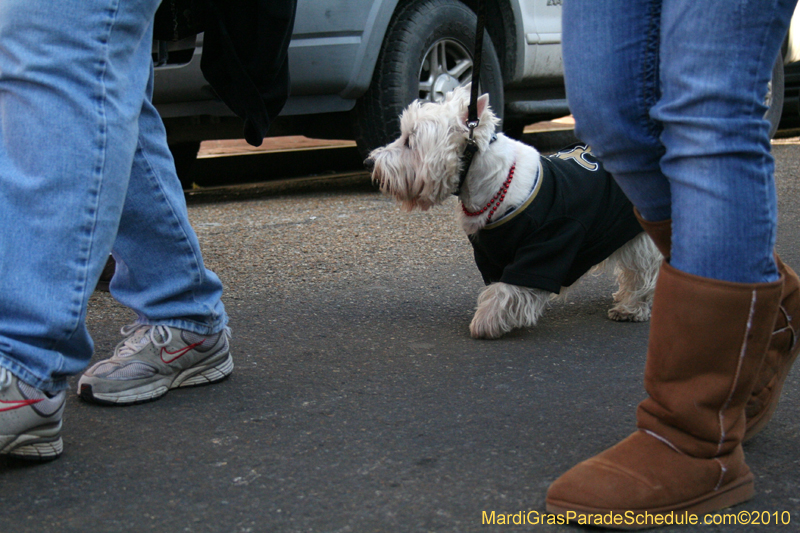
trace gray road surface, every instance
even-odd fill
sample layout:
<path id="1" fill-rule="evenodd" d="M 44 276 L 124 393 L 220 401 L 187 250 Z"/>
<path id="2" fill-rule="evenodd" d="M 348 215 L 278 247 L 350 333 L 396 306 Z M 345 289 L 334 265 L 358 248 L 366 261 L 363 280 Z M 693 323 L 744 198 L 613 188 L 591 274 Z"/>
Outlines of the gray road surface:
<path id="1" fill-rule="evenodd" d="M 58 461 L 36 466 L 0 461 L 0 531 L 337 532 L 383 532 L 584 531 L 578 527 L 484 525 L 483 513 L 543 512 L 546 488 L 561 472 L 626 437 L 634 429 L 636 404 L 644 397 L 642 379 L 648 324 L 617 324 L 605 318 L 613 286 L 604 274 L 584 281 L 566 304 L 554 304 L 538 327 L 492 342 L 471 340 L 467 328 L 481 282 L 468 244 L 455 222 L 455 201 L 426 213 L 407 214 L 378 193 L 358 189 L 283 195 L 264 199 L 194 205 L 189 209 L 209 265 L 226 283 L 236 368 L 231 378 L 221 384 L 171 392 L 158 402 L 126 408 L 97 407 L 70 395 L 64 426 L 65 453 Z M 663 531 L 796 531 L 800 520 L 800 382 L 796 368 L 786 384 L 783 401 L 768 429 L 746 446 L 747 459 L 756 476 L 757 497 L 737 509 L 790 515 L 790 526 L 668 528 Z M 781 213 L 778 249 L 789 265 L 800 266 L 800 145 L 793 141 L 776 146 Z M 119 340 L 118 329 L 134 317 L 105 293 L 92 298 L 88 321 L 96 342 L 95 360 L 107 357 Z"/>

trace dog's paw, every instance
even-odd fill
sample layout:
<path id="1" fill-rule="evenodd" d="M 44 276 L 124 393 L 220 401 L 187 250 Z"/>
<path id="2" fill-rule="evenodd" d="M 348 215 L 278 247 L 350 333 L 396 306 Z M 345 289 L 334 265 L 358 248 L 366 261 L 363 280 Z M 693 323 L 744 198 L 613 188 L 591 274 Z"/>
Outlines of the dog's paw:
<path id="1" fill-rule="evenodd" d="M 470 324 L 470 333 L 472 338 L 488 340 L 497 339 L 503 336 L 506 332 L 497 321 L 491 320 L 485 317 L 480 317 L 477 313 Z"/>
<path id="2" fill-rule="evenodd" d="M 649 320 L 651 311 L 649 305 L 645 305 L 633 307 L 618 305 L 608 310 L 608 316 L 611 320 L 623 322 L 644 322 Z"/>

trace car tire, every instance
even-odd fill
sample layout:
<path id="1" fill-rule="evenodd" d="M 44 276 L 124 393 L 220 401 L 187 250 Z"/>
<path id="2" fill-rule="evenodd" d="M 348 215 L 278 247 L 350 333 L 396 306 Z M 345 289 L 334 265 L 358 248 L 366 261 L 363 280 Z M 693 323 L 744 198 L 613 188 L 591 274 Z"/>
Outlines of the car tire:
<path id="1" fill-rule="evenodd" d="M 523 136 L 525 127 L 528 125 L 529 121 L 519 119 L 513 120 L 506 118 L 503 120 L 502 131 L 506 136 L 517 140 L 521 140 Z"/>
<path id="2" fill-rule="evenodd" d="M 770 138 L 773 138 L 778 128 L 783 110 L 785 85 L 784 80 L 784 73 L 783 54 L 779 54 L 774 64 L 770 86 L 765 103 L 768 108 L 765 114 L 765 119 L 769 121 L 770 125 Z"/>
<path id="3" fill-rule="evenodd" d="M 416 0 L 399 7 L 387 31 L 369 89 L 357 102 L 354 112 L 354 131 L 358 147 L 364 157 L 372 150 L 395 140 L 400 134 L 399 116 L 407 105 L 422 96 L 429 100 L 437 100 L 454 87 L 456 78 L 461 86 L 470 82 L 477 21 L 475 13 L 459 0 Z M 481 92 L 489 92 L 491 109 L 502 119 L 504 105 L 502 73 L 496 51 L 487 33 L 484 38 L 480 78 Z M 470 63 L 469 70 L 462 72 L 465 62 L 456 63 L 451 72 L 436 76 L 433 84 L 421 83 L 421 78 L 431 79 L 430 59 L 436 49 L 446 53 L 445 64 L 466 54 Z M 463 75 L 459 77 L 450 74 Z"/>

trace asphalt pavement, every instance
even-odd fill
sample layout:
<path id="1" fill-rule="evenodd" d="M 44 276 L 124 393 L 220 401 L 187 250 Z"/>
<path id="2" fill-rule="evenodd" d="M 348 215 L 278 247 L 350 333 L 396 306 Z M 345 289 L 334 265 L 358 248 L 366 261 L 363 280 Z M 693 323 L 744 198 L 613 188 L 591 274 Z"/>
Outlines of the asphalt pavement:
<path id="1" fill-rule="evenodd" d="M 203 194 L 195 195 L 189 210 L 207 261 L 225 283 L 236 369 L 230 379 L 212 386 L 173 391 L 157 402 L 124 408 L 94 406 L 78 399 L 73 378 L 63 432 L 65 451 L 60 460 L 36 466 L 4 459 L 0 464 L 0 532 L 164 531 L 169 532 L 379 532 L 588 531 L 578 526 L 513 525 L 515 514 L 543 518 L 545 493 L 550 483 L 568 468 L 616 443 L 635 429 L 635 407 L 644 396 L 642 378 L 649 324 L 614 323 L 606 318 L 614 285 L 607 274 L 584 279 L 566 303 L 553 304 L 536 328 L 512 333 L 497 341 L 471 340 L 467 329 L 482 282 L 456 218 L 456 201 L 424 213 L 406 213 L 369 187 L 363 174 L 325 186 L 283 187 L 278 194 L 264 186 L 253 195 L 231 192 L 202 200 Z M 671 527 L 661 531 L 797 531 L 800 518 L 800 375 L 796 367 L 787 380 L 781 404 L 768 428 L 744 448 L 756 480 L 757 496 L 729 513 L 745 512 L 773 525 Z M 800 268 L 800 139 L 787 139 L 775 145 L 780 205 L 778 250 L 788 264 Z M 119 328 L 135 317 L 105 293 L 94 294 L 87 319 L 96 343 L 94 361 L 108 357 L 120 339 Z M 492 512 L 510 517 L 511 525 L 485 524 Z"/>

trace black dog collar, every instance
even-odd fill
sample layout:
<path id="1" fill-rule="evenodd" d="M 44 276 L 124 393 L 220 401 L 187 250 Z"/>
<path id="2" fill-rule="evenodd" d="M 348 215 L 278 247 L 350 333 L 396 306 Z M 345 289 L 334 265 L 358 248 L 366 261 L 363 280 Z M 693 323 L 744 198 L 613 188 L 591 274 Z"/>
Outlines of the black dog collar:
<path id="1" fill-rule="evenodd" d="M 458 196 L 460 193 L 465 181 L 473 159 L 478 150 L 477 141 L 474 139 L 473 134 L 474 129 L 477 125 L 477 122 L 473 123 L 468 123 L 470 130 L 470 136 L 465 147 L 464 152 L 461 158 L 462 167 L 460 175 L 459 184 L 453 195 Z M 490 144 L 494 143 L 497 139 L 497 135 L 493 133 L 490 140 Z"/>

